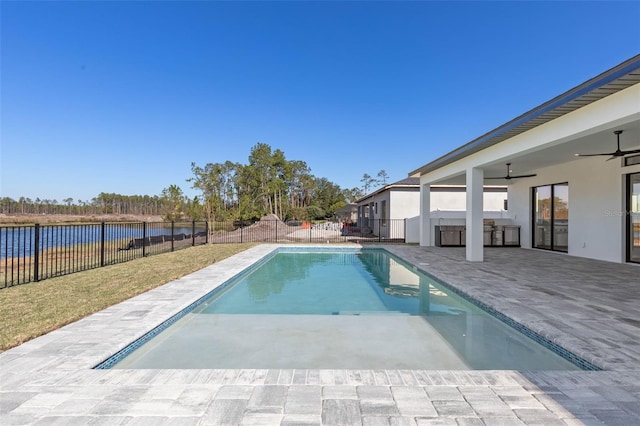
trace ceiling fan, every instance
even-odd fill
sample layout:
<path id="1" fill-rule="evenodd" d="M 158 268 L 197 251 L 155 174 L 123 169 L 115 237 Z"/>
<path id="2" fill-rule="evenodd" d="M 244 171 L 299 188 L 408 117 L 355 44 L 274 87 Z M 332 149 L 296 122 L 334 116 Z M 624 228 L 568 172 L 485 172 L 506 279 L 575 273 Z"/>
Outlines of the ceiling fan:
<path id="1" fill-rule="evenodd" d="M 507 172 L 506 176 L 498 177 L 487 177 L 484 179 L 504 179 L 509 180 L 517 178 L 524 178 L 537 176 L 537 174 L 517 175 L 512 176 L 510 173 L 511 172 L 510 167 L 511 163 L 506 163 L 507 168 Z"/>
<path id="2" fill-rule="evenodd" d="M 609 153 L 584 154 L 575 153 L 575 156 L 583 157 L 586 156 L 611 156 L 607 161 L 630 154 L 640 153 L 640 149 L 634 150 L 622 151 L 620 148 L 620 135 L 624 130 L 617 130 L 613 133 L 617 135 L 617 149 L 615 152 Z"/>

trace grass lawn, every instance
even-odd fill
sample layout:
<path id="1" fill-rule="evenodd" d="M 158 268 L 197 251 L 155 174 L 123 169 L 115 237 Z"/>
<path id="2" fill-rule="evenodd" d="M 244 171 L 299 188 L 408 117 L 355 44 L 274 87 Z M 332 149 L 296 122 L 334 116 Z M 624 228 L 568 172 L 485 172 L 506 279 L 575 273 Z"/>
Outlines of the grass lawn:
<path id="1" fill-rule="evenodd" d="M 115 304 L 205 267 L 256 245 L 252 243 L 196 246 L 171 253 L 156 255 L 119 264 L 12 287 L 0 290 L 0 316 L 2 323 L 0 330 L 0 350 L 6 350 Z"/>

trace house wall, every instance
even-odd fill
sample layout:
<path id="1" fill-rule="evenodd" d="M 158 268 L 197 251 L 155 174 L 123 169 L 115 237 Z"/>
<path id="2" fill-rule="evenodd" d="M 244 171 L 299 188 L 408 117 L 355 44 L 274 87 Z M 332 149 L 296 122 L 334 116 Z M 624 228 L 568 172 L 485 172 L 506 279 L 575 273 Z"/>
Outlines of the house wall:
<path id="1" fill-rule="evenodd" d="M 387 218 L 389 218 L 390 198 L 390 191 L 384 191 L 367 198 L 359 203 L 358 206 L 372 206 L 369 210 L 369 217 L 365 219 L 360 218 L 359 222 L 362 227 L 369 227 L 375 235 L 379 235 L 379 221 L 382 217 L 382 201 L 386 201 L 387 205 Z M 386 233 L 381 236 L 387 237 Z"/>
<path id="2" fill-rule="evenodd" d="M 390 214 L 389 219 L 404 219 L 410 217 L 418 216 L 420 212 L 419 204 L 420 194 L 417 190 L 410 191 L 404 190 L 405 191 L 399 190 L 391 192 L 389 203 L 390 208 L 389 213 Z"/>
<path id="3" fill-rule="evenodd" d="M 432 190 L 430 194 L 430 205 L 432 210 L 466 210 L 466 191 L 456 192 L 440 192 Z M 508 194 L 507 192 L 484 192 L 483 197 L 483 210 L 488 211 L 501 211 L 504 206 L 504 201 L 507 200 Z"/>
<path id="4" fill-rule="evenodd" d="M 621 160 L 605 161 L 608 157 L 592 157 L 569 162 L 536 170 L 537 177 L 520 180 L 509 186 L 509 212 L 515 224 L 521 225 L 521 246 L 532 248 L 532 187 L 567 182 L 569 187 L 569 224 L 568 237 L 569 241 L 568 254 L 582 257 L 617 262 L 625 262 L 625 208 L 625 174 L 640 172 L 640 166 L 621 167 Z"/>
<path id="5" fill-rule="evenodd" d="M 406 232 L 405 241 L 408 243 L 420 243 L 420 216 L 417 216 L 406 219 Z"/>
<path id="6" fill-rule="evenodd" d="M 357 205 L 361 206 L 365 206 L 372 202 L 378 204 L 378 210 L 371 217 L 377 219 L 381 219 L 381 204 L 382 200 L 387 200 L 388 219 L 403 219 L 420 215 L 420 195 L 419 190 L 395 189 L 392 191 L 385 191 L 370 197 L 364 200 Z M 455 210 L 466 210 L 466 194 L 464 190 L 461 191 L 431 191 L 431 210 L 442 210 L 446 211 Z M 501 211 L 508 196 L 508 192 L 485 192 L 483 195 L 484 211 Z"/>
<path id="7" fill-rule="evenodd" d="M 374 212 L 374 216 L 377 220 L 374 224 L 374 234 L 384 237 L 388 238 L 392 237 L 389 233 L 389 224 L 381 228 L 381 223 L 379 219 L 383 219 L 383 212 L 382 205 L 383 201 L 386 202 L 386 218 L 389 219 L 391 192 L 389 191 L 385 191 L 375 197 L 377 203 L 377 207 Z"/>

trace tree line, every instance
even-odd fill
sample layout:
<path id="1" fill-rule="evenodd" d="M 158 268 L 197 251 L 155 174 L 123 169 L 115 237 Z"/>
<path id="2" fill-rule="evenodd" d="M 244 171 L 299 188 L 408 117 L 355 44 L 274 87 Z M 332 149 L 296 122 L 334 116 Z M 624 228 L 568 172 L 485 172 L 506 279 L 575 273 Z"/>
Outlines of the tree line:
<path id="1" fill-rule="evenodd" d="M 377 185 L 386 185 L 388 177 L 384 169 L 377 173 L 377 179 L 365 173 L 361 180 L 362 188 L 343 189 L 326 178 L 314 176 L 305 161 L 287 159 L 283 151 L 275 149 L 264 143 L 258 143 L 251 148 L 246 164 L 227 161 L 220 163 L 208 163 L 203 166 L 191 163 L 192 178 L 186 180 L 201 193 L 193 198 L 186 197 L 179 185 L 171 185 L 159 195 L 126 195 L 111 193 L 102 193 L 90 200 L 76 200 L 69 198 L 59 200 L 21 197 L 16 201 L 8 197 L 0 198 L 0 214 L 63 214 L 86 215 L 110 214 L 135 215 L 160 215 L 166 220 L 202 220 L 217 221 L 259 218 L 272 213 L 282 220 L 312 220 L 332 217 L 338 209 L 364 196 Z"/>
<path id="2" fill-rule="evenodd" d="M 9 214 L 58 214 L 81 215 L 114 214 L 149 215 L 160 215 L 164 207 L 164 200 L 159 196 L 126 195 L 111 193 L 100 193 L 97 197 L 87 200 L 68 198 L 62 200 L 21 197 L 17 200 L 7 197 L 0 198 L 0 213 Z"/>

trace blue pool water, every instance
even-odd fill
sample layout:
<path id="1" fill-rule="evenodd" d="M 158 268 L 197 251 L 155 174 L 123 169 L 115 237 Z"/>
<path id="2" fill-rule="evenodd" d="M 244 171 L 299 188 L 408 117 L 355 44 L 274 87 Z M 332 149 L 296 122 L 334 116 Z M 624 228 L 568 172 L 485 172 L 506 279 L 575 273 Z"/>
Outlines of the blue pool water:
<path id="1" fill-rule="evenodd" d="M 402 286 L 398 285 L 391 286 L 383 277 L 376 279 L 375 273 L 380 269 L 380 265 L 387 257 L 386 252 L 378 251 L 365 251 L 358 253 L 279 253 L 259 268 L 253 271 L 227 291 L 211 298 L 198 312 L 217 314 L 271 314 L 348 315 L 374 313 L 394 313 L 419 314 L 419 287 L 415 274 L 411 274 L 414 282 Z"/>
<path id="2" fill-rule="evenodd" d="M 458 295 L 450 288 L 413 268 L 383 249 L 346 250 L 324 252 L 281 250 L 200 301 L 196 307 L 156 336 L 137 348 L 119 355 L 114 368 L 248 368 L 463 369 L 573 370 L 579 368 L 567 360 L 572 354 L 562 356 L 509 326 Z"/>

